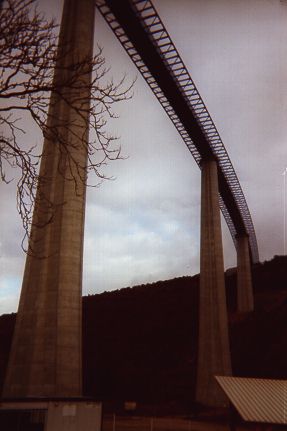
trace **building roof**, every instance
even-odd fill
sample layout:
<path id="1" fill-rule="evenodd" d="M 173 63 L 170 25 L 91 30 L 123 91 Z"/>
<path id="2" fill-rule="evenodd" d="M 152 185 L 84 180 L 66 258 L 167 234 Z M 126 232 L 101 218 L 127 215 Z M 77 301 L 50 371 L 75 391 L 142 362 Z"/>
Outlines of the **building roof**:
<path id="1" fill-rule="evenodd" d="M 279 380 L 252 378 L 233 377 L 221 376 L 215 376 L 217 381 L 228 397 L 231 402 L 245 421 L 254 422 L 260 422 L 278 424 L 287 424 L 287 380 Z"/>

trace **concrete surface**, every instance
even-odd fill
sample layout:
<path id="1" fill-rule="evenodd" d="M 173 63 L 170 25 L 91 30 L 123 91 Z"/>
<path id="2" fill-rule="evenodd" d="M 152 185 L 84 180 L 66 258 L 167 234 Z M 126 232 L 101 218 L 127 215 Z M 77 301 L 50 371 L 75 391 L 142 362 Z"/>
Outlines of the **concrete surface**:
<path id="1" fill-rule="evenodd" d="M 213 375 L 232 375 L 231 366 L 226 302 L 222 238 L 219 201 L 217 165 L 216 161 L 212 160 L 202 162 L 201 203 L 201 238 L 200 261 L 200 293 L 199 316 L 199 342 L 196 389 L 196 401 L 208 406 L 224 406 L 228 403 L 225 395 L 215 380 Z"/>
<path id="2" fill-rule="evenodd" d="M 254 307 L 254 300 L 252 284 L 251 269 L 249 249 L 248 236 L 238 236 L 237 239 L 237 308 L 239 312 L 249 312 L 253 311 Z"/>
<path id="3" fill-rule="evenodd" d="M 80 396 L 82 392 L 81 335 L 81 315 L 83 238 L 85 206 L 85 170 L 77 171 L 77 165 L 85 166 L 87 147 L 81 143 L 88 137 L 87 112 L 80 113 L 70 107 L 71 103 L 77 108 L 89 107 L 89 91 L 81 91 L 79 101 L 74 103 L 75 98 L 79 97 L 79 92 L 61 87 L 62 79 L 73 78 L 73 70 L 67 67 L 78 60 L 90 55 L 92 51 L 94 28 L 94 0 L 65 0 L 60 36 L 60 44 L 64 48 L 59 50 L 58 71 L 55 75 L 54 80 L 66 94 L 67 103 L 54 92 L 51 97 L 47 130 L 40 171 L 40 179 L 30 239 L 30 253 L 27 257 L 19 307 L 13 341 L 3 393 L 3 397 L 25 397 Z M 59 141 L 63 141 L 77 163 L 71 164 L 65 153 L 59 150 Z M 86 73 L 84 80 L 89 84 L 90 76 Z M 51 211 L 50 202 L 55 212 Z"/>

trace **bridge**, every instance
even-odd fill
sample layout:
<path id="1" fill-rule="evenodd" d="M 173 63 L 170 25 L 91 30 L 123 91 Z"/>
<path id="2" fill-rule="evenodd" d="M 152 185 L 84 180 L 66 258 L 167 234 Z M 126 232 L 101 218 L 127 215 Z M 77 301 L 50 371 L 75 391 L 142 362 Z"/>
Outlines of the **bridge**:
<path id="1" fill-rule="evenodd" d="M 254 227 L 242 189 L 224 145 L 209 113 L 163 23 L 150 0 L 97 0 L 96 4 L 101 13 L 136 65 L 178 131 L 201 170 L 202 175 L 201 192 L 200 302 L 199 311 L 199 348 L 197 382 L 197 401 L 210 406 L 226 405 L 227 400 L 215 382 L 214 375 L 232 375 L 230 354 L 225 290 L 222 239 L 221 235 L 220 208 L 224 216 L 237 249 L 238 267 L 238 312 L 251 312 L 253 308 L 253 298 L 250 262 L 258 262 L 258 251 Z M 48 173 L 49 180 L 41 187 L 40 194 L 53 200 L 54 196 L 66 203 L 51 222 L 39 232 L 36 225 L 32 227 L 31 235 L 45 258 L 40 260 L 28 254 L 15 331 L 3 394 L 6 398 L 53 397 L 78 397 L 82 395 L 81 379 L 81 293 L 85 192 L 79 193 L 64 174 L 57 169 L 59 157 L 56 143 L 45 137 L 44 146 L 45 159 L 41 164 L 41 172 Z M 69 61 L 73 61 L 73 51 L 81 54 L 85 59 L 92 51 L 95 0 L 65 0 L 60 36 L 60 46 L 70 39 L 72 48 L 68 55 Z M 78 139 L 79 148 L 78 161 L 83 164 L 86 156 L 83 143 L 83 134 L 77 133 L 76 127 L 86 131 L 88 125 L 86 115 L 81 115 L 69 132 L 65 131 L 66 141 Z M 75 113 L 72 107 L 55 98 L 51 108 L 51 121 L 58 122 L 62 114 L 64 119 Z M 66 58 L 59 57 L 57 68 L 66 67 Z M 38 205 L 34 213 L 36 220 L 42 212 Z M 89 103 L 90 95 L 87 91 L 82 97 Z"/>

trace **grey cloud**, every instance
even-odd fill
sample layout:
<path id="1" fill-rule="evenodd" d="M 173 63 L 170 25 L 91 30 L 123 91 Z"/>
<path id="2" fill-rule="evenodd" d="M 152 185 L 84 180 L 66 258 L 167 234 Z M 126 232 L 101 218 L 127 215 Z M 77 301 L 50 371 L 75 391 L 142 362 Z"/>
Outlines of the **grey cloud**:
<path id="1" fill-rule="evenodd" d="M 283 251 L 283 179 L 281 175 L 287 164 L 286 146 L 287 124 L 285 120 L 287 105 L 286 85 L 287 29 L 286 23 L 287 11 L 278 1 L 256 0 L 245 2 L 234 0 L 207 0 L 200 2 L 193 0 L 179 0 L 175 9 L 173 0 L 154 0 L 155 5 L 195 82 L 222 137 L 238 175 L 254 220 L 261 259 L 265 260 Z M 123 152 L 129 158 L 110 164 L 105 173 L 116 177 L 115 181 L 105 182 L 99 189 L 88 189 L 85 238 L 84 281 L 85 292 L 93 292 L 195 273 L 199 270 L 200 171 L 173 126 L 145 83 L 139 75 L 135 86 L 133 99 L 115 108 L 121 118 L 112 122 L 111 132 L 120 135 Z M 15 196 L 11 189 L 1 185 L 1 196 L 5 208 L 0 215 L 2 248 L 2 271 L 8 265 L 10 274 L 20 278 L 25 256 L 20 252 L 21 228 L 15 208 Z M 97 12 L 95 39 L 103 48 L 107 63 L 112 69 L 111 74 L 117 79 L 126 72 L 132 79 L 138 72 Z M 223 221 L 222 226 L 226 266 L 234 266 L 236 262 L 235 248 L 227 228 Z M 57 1 L 43 3 L 50 13 L 57 8 Z"/>

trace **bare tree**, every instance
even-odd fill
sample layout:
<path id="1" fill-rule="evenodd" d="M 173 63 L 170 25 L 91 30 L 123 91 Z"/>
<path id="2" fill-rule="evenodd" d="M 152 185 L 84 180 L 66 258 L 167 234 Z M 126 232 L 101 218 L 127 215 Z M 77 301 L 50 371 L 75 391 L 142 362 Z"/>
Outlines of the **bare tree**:
<path id="1" fill-rule="evenodd" d="M 65 69 L 71 65 L 62 66 L 64 70 L 56 70 L 56 60 L 67 55 L 69 51 L 69 46 L 57 48 L 57 27 L 54 21 L 46 19 L 37 9 L 35 0 L 4 0 L 0 5 L 0 97 L 1 101 L 0 112 L 0 172 L 2 181 L 6 183 L 10 182 L 11 168 L 18 168 L 20 178 L 17 183 L 17 208 L 22 220 L 26 235 L 28 234 L 32 220 L 32 209 L 35 204 L 37 184 L 41 181 L 38 172 L 38 167 L 41 156 L 35 145 L 26 146 L 22 144 L 22 138 L 26 131 L 27 118 L 37 124 L 44 137 L 56 140 L 61 154 L 69 159 L 71 178 L 75 170 L 82 171 L 81 178 L 86 183 L 87 173 L 94 173 L 97 179 L 103 180 L 106 176 L 101 169 L 107 162 L 121 157 L 121 150 L 116 142 L 117 138 L 109 134 L 106 127 L 108 119 L 115 116 L 112 109 L 114 104 L 130 98 L 133 82 L 126 86 L 124 78 L 117 83 L 107 80 L 107 70 L 101 48 L 92 58 L 86 58 L 73 63 L 73 73 L 66 73 Z M 70 147 L 62 136 L 63 125 L 50 127 L 47 121 L 49 103 L 53 103 L 51 94 L 56 95 L 55 103 L 62 99 L 80 114 L 88 110 L 89 118 L 90 139 L 81 141 L 87 148 L 87 165 L 78 166 Z M 79 103 L 79 95 L 88 88 L 91 94 L 92 103 L 87 106 Z M 87 83 L 86 74 L 92 74 L 92 82 Z M 60 72 L 61 80 L 54 78 Z M 71 127 L 67 122 L 63 128 Z M 98 185 L 94 179 L 91 185 Z"/>

